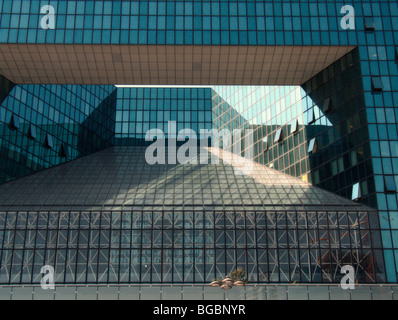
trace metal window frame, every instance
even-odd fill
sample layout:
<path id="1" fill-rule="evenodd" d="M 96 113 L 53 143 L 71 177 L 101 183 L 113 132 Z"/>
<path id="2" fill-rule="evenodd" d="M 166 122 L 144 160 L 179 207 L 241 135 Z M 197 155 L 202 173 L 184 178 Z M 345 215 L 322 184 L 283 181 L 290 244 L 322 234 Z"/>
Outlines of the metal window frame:
<path id="1" fill-rule="evenodd" d="M 291 134 L 293 134 L 298 132 L 298 121 L 297 119 L 293 121 L 291 125 Z"/>
<path id="2" fill-rule="evenodd" d="M 9 125 L 10 129 L 13 130 L 17 130 L 17 132 L 20 128 L 20 121 L 19 117 L 13 114 L 10 120 Z"/>
<path id="3" fill-rule="evenodd" d="M 369 225 L 369 215 L 378 213 L 369 210 L 337 204 L 331 208 L 308 207 L 302 210 L 259 206 L 248 210 L 243 208 L 201 209 L 187 210 L 183 208 L 173 210 L 170 227 L 164 227 L 169 210 L 150 208 L 108 211 L 76 211 L 0 212 L 0 229 L 15 233 L 14 237 L 4 237 L 0 252 L 5 262 L 2 266 L 2 271 L 10 271 L 0 284 L 5 285 L 14 284 L 34 284 L 37 276 L 32 270 L 49 256 L 56 260 L 56 285 L 71 284 L 170 284 L 203 284 L 224 273 L 236 269 L 236 263 L 243 267 L 248 277 L 254 277 L 253 283 L 279 283 L 292 282 L 333 283 L 339 279 L 338 266 L 345 259 L 354 258 L 359 268 L 365 262 L 374 270 L 376 265 L 365 258 L 378 248 L 363 242 L 363 238 L 354 236 L 360 227 L 363 235 L 380 230 Z M 18 242 L 17 232 L 26 230 L 32 233 L 32 243 L 26 243 L 18 250 L 25 255 L 34 249 L 37 256 L 25 268 L 25 260 L 16 263 L 10 254 Z M 31 220 L 31 213 L 35 218 L 34 223 L 20 225 L 21 215 L 25 216 L 25 221 Z M 303 262 L 303 257 L 312 257 L 318 271 L 314 274 L 313 263 Z M 57 236 L 62 231 L 68 239 L 59 242 Z M 343 256 L 335 256 L 332 246 L 343 252 Z M 159 266 L 168 266 L 159 274 L 153 274 Z M 282 262 L 278 259 L 283 254 L 291 261 Z M 165 241 L 167 231 L 172 238 L 169 245 Z M 368 278 L 367 268 L 363 267 L 360 273 Z M 127 238 L 123 243 L 122 233 L 131 235 L 131 239 Z M 326 261 L 315 259 L 321 255 L 327 257 Z M 93 223 L 99 216 L 101 221 L 95 227 Z M 373 273 L 373 281 L 378 282 L 377 274 Z M 122 273 L 122 266 L 127 268 L 128 274 Z M 180 241 L 175 240 L 176 233 L 181 236 Z M 147 269 L 142 268 L 146 258 Z M 41 236 L 40 243 L 34 240 Z M 138 216 L 140 223 L 134 224 Z M 184 261 L 184 257 L 190 257 L 189 261 Z M 120 258 L 113 260 L 113 254 Z M 98 259 L 91 260 L 96 254 Z M 60 261 L 55 257 L 64 257 Z M 135 239 L 134 232 L 138 235 Z"/>
<path id="4" fill-rule="evenodd" d="M 59 154 L 61 158 L 68 158 L 69 156 L 69 148 L 67 144 L 63 143 L 61 145 Z"/>
<path id="5" fill-rule="evenodd" d="M 312 140 L 311 138 L 308 149 L 308 153 L 313 154 L 314 154 L 318 151 L 317 140 L 318 139 L 314 138 Z"/>
<path id="6" fill-rule="evenodd" d="M 283 128 L 280 128 L 276 133 L 274 141 L 274 143 L 279 143 L 283 141 Z"/>
<path id="7" fill-rule="evenodd" d="M 376 28 L 374 19 L 371 17 L 366 17 L 364 18 L 365 30 L 368 31 L 375 31 Z"/>
<path id="8" fill-rule="evenodd" d="M 372 91 L 375 92 L 379 92 L 383 91 L 384 88 L 383 83 L 381 77 L 377 76 L 372 76 L 371 80 L 372 82 Z"/>
<path id="9" fill-rule="evenodd" d="M 357 183 L 353 185 L 352 196 L 352 200 L 355 201 L 359 200 L 362 196 L 360 183 Z"/>

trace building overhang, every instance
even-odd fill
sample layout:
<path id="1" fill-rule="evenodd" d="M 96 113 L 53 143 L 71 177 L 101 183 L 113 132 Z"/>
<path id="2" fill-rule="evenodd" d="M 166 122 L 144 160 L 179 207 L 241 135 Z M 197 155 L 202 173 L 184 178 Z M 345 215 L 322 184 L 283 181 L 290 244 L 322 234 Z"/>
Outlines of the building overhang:
<path id="1" fill-rule="evenodd" d="M 141 85 L 301 85 L 355 48 L 351 46 L 206 46 L 162 45 L 114 45 L 14 44 L 0 44 L 0 74 L 17 84 L 68 84 L 93 85 L 118 84 Z"/>

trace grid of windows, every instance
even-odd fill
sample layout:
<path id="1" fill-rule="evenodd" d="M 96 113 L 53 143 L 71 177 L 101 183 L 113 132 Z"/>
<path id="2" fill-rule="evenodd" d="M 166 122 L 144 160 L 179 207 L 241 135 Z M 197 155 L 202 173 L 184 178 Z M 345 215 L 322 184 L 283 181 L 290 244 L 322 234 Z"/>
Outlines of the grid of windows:
<path id="1" fill-rule="evenodd" d="M 349 264 L 355 266 L 357 282 L 362 283 L 383 282 L 383 265 L 378 232 L 369 230 L 370 212 L 274 212 L 270 211 L 250 212 L 175 211 L 169 212 L 136 211 L 132 212 L 17 212 L 0 213 L 1 255 L 0 284 L 37 284 L 42 277 L 40 271 L 43 265 L 52 265 L 55 269 L 55 282 L 59 284 L 90 283 L 175 283 L 208 283 L 240 267 L 246 270 L 250 283 L 290 283 L 294 282 L 329 283 L 338 282 L 342 276 L 339 271 L 340 265 Z"/>
<path id="2" fill-rule="evenodd" d="M 111 145 L 114 133 L 114 127 L 116 95 L 112 86 L 72 86 L 50 85 L 16 85 L 2 101 L 0 108 L 0 165 L 2 169 L 0 173 L 0 183 L 4 183 L 91 153 L 102 149 Z"/>
<path id="3" fill-rule="evenodd" d="M 209 130 L 212 129 L 212 105 L 211 101 L 212 91 L 210 88 L 205 89 L 193 88 L 118 88 L 118 95 L 116 117 L 116 145 L 127 145 L 142 144 L 145 139 L 147 132 L 152 129 L 158 129 L 165 133 L 165 139 L 170 136 L 169 131 L 169 122 L 175 122 L 175 132 L 171 133 L 171 137 L 176 137 L 177 133 L 184 129 L 192 129 L 200 138 L 200 130 L 205 129 Z"/>

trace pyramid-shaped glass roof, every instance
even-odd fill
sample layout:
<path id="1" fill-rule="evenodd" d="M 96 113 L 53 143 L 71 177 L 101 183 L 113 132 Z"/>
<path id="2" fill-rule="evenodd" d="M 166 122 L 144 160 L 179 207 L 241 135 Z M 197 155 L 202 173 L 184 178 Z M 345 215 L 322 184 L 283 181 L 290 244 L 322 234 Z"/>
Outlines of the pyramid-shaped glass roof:
<path id="1" fill-rule="evenodd" d="M 270 168 L 214 148 L 209 154 L 216 154 L 220 164 L 183 164 L 149 165 L 145 159 L 146 147 L 115 147 L 18 180 L 4 185 L 0 186 L 0 210 L 99 210 L 103 208 L 109 210 L 140 206 L 179 207 L 183 206 L 206 207 L 251 207 L 260 208 L 264 207 L 268 210 L 331 210 L 348 209 L 368 211 L 372 209 L 346 199 Z M 241 168 L 249 168 L 246 172 Z"/>

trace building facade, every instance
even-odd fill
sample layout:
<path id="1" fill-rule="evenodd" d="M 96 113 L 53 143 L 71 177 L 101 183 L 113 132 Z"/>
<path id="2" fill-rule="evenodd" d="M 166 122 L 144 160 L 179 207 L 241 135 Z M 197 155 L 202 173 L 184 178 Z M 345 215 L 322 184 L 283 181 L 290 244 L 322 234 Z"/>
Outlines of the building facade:
<path id="1" fill-rule="evenodd" d="M 1 252 L 0 285 L 37 285 L 42 277 L 41 266 L 53 265 L 57 284 L 206 284 L 242 266 L 251 284 L 278 283 L 340 283 L 342 265 L 353 265 L 359 283 L 396 283 L 398 263 L 398 132 L 398 4 L 394 1 L 353 1 L 345 4 L 328 1 L 33 1 L 0 1 L 0 144 L 0 216 Z M 241 177 L 226 154 L 210 143 L 208 151 L 219 159 L 219 164 L 151 165 L 145 162 L 146 134 L 151 129 L 162 130 L 168 140 L 183 129 L 191 129 L 200 136 L 200 130 L 238 130 L 241 134 L 241 154 L 233 157 L 253 155 L 250 164 L 255 171 Z M 132 88 L 115 86 L 130 83 Z M 227 144 L 222 137 L 220 148 Z"/>

